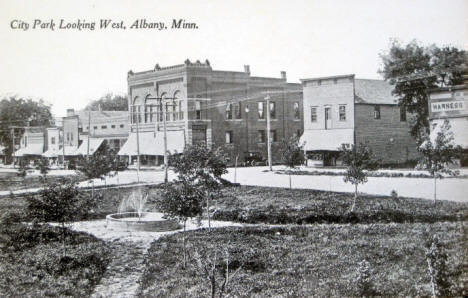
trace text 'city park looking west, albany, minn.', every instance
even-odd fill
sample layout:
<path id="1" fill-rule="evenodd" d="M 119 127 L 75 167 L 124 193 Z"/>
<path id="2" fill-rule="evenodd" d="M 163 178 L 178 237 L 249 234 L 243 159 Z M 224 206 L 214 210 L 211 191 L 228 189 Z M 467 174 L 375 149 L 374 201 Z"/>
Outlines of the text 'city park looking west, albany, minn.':
<path id="1" fill-rule="evenodd" d="M 97 21 L 91 21 L 84 19 L 69 20 L 61 19 L 46 19 L 48 20 L 39 19 L 29 20 L 29 21 L 18 19 L 11 20 L 10 25 L 11 29 L 20 31 L 35 30 L 49 30 L 53 31 L 60 30 L 74 30 L 81 31 L 88 30 L 92 31 L 97 30 L 125 30 L 129 29 L 133 30 L 140 29 L 161 30 L 174 29 L 198 29 L 198 24 L 195 22 L 182 19 L 173 19 L 169 21 L 151 20 L 143 18 L 128 22 L 123 20 L 105 19 L 101 19 Z"/>

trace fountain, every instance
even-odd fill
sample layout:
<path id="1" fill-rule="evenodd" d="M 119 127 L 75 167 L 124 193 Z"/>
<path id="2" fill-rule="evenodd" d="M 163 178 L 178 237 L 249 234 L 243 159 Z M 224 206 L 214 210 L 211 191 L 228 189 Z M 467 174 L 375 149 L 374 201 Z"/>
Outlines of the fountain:
<path id="1" fill-rule="evenodd" d="M 118 208 L 118 213 L 106 215 L 106 220 L 107 228 L 111 230 L 126 231 L 149 231 L 154 232 L 169 231 L 181 228 L 176 220 L 165 219 L 162 213 L 154 212 L 145 212 L 145 205 L 148 198 L 148 194 L 142 192 L 140 187 L 138 190 L 134 190 L 131 195 L 122 200 Z"/>

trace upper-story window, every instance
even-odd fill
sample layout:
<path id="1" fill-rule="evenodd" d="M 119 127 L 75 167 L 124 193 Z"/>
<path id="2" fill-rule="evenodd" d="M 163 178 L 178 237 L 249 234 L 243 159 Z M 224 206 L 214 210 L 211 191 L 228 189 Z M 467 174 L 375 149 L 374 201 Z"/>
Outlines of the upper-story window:
<path id="1" fill-rule="evenodd" d="M 26 148 L 27 144 L 27 136 L 24 136 L 24 145 Z"/>
<path id="2" fill-rule="evenodd" d="M 317 122 L 317 107 L 311 107 L 311 122 Z"/>
<path id="3" fill-rule="evenodd" d="M 400 109 L 400 121 L 404 122 L 405 120 L 406 122 L 406 108 L 403 106 L 401 106 Z"/>
<path id="4" fill-rule="evenodd" d="M 342 121 L 346 121 L 346 105 L 340 105 L 339 108 L 339 120 Z"/>
<path id="5" fill-rule="evenodd" d="M 235 118 L 238 119 L 242 119 L 242 107 L 241 102 L 238 102 L 235 106 Z"/>
<path id="6" fill-rule="evenodd" d="M 196 115 L 195 116 L 196 119 L 199 120 L 201 119 L 201 101 L 196 101 L 195 104 Z"/>
<path id="7" fill-rule="evenodd" d="M 51 143 L 52 145 L 55 144 L 55 137 L 51 137 Z"/>
<path id="8" fill-rule="evenodd" d="M 300 118 L 300 113 L 299 102 L 294 102 L 293 105 L 294 119 L 299 120 Z"/>
<path id="9" fill-rule="evenodd" d="M 232 103 L 228 103 L 226 107 L 226 119 L 232 119 Z"/>
<path id="10" fill-rule="evenodd" d="M 265 102 L 262 101 L 258 102 L 258 117 L 259 119 L 263 119 L 265 118 L 264 109 L 265 111 L 264 103 Z"/>
<path id="11" fill-rule="evenodd" d="M 97 126 L 93 126 L 93 129 L 96 130 L 99 128 Z"/>
<path id="12" fill-rule="evenodd" d="M 261 143 L 265 143 L 266 141 L 266 137 L 265 130 L 258 130 L 258 142 Z"/>
<path id="13" fill-rule="evenodd" d="M 374 119 L 379 119 L 381 118 L 380 107 L 381 106 L 374 106 Z"/>
<path id="14" fill-rule="evenodd" d="M 102 125 L 101 128 L 102 129 L 107 129 L 107 126 L 106 125 Z"/>
<path id="15" fill-rule="evenodd" d="M 271 102 L 269 103 L 270 107 L 270 118 L 271 118 L 275 119 L 276 117 L 276 104 L 275 102 Z"/>
<path id="16" fill-rule="evenodd" d="M 124 124 L 120 124 L 120 128 L 124 128 Z"/>
<path id="17" fill-rule="evenodd" d="M 271 130 L 270 133 L 270 142 L 277 142 L 277 131 L 275 130 Z"/>

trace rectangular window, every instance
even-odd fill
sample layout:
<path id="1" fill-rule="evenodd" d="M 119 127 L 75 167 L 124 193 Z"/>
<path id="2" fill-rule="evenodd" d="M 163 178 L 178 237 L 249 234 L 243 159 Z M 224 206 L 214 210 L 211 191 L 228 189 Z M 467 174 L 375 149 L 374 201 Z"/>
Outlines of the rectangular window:
<path id="1" fill-rule="evenodd" d="M 179 119 L 182 120 L 184 119 L 184 115 L 183 110 L 182 100 L 180 100 L 179 102 L 178 100 L 179 110 Z"/>
<path id="2" fill-rule="evenodd" d="M 403 106 L 401 106 L 400 109 L 400 121 L 404 122 L 405 120 L 406 122 L 406 108 Z"/>
<path id="3" fill-rule="evenodd" d="M 230 144 L 233 143 L 233 132 L 231 131 L 226 131 L 226 144 Z"/>
<path id="4" fill-rule="evenodd" d="M 124 124 L 120 124 L 120 128 L 124 128 Z"/>
<path id="5" fill-rule="evenodd" d="M 302 134 L 302 132 L 299 128 L 296 132 L 296 137 L 298 137 L 299 138 Z"/>
<path id="6" fill-rule="evenodd" d="M 380 119 L 381 117 L 380 110 L 380 106 L 374 106 L 374 119 Z"/>
<path id="7" fill-rule="evenodd" d="M 265 102 L 262 101 L 258 102 L 258 118 L 261 119 L 265 119 L 264 109 L 265 107 L 264 108 L 264 103 Z"/>
<path id="8" fill-rule="evenodd" d="M 115 125 L 111 125 L 111 128 L 115 129 L 116 126 Z"/>
<path id="9" fill-rule="evenodd" d="M 276 130 L 271 130 L 270 133 L 270 142 L 277 142 L 277 134 Z"/>
<path id="10" fill-rule="evenodd" d="M 201 103 L 200 101 L 196 101 L 195 103 L 196 115 L 196 119 L 199 119 L 197 120 L 201 119 Z"/>
<path id="11" fill-rule="evenodd" d="M 235 107 L 235 113 L 236 119 L 242 119 L 242 107 L 241 102 L 238 102 Z"/>
<path id="12" fill-rule="evenodd" d="M 270 118 L 275 119 L 276 117 L 276 106 L 275 102 L 270 102 Z"/>
<path id="13" fill-rule="evenodd" d="M 299 120 L 300 120 L 300 111 L 299 104 L 298 102 L 294 102 L 293 107 L 294 115 L 294 119 Z"/>
<path id="14" fill-rule="evenodd" d="M 96 130 L 99 128 L 97 126 L 93 126 L 93 129 Z"/>
<path id="15" fill-rule="evenodd" d="M 228 103 L 226 107 L 226 119 L 232 119 L 232 103 Z"/>
<path id="16" fill-rule="evenodd" d="M 55 137 L 51 137 L 51 144 L 55 144 Z"/>
<path id="17" fill-rule="evenodd" d="M 106 125 L 102 125 L 101 128 L 102 129 L 107 129 L 107 126 Z"/>
<path id="18" fill-rule="evenodd" d="M 25 135 L 24 140 L 24 144 L 26 148 L 27 145 L 27 138 Z"/>
<path id="19" fill-rule="evenodd" d="M 340 105 L 339 108 L 339 120 L 342 121 L 346 121 L 346 106 L 344 105 Z"/>
<path id="20" fill-rule="evenodd" d="M 265 130 L 259 130 L 258 133 L 258 142 L 261 143 L 265 143 L 266 141 L 266 137 Z"/>
<path id="21" fill-rule="evenodd" d="M 311 122 L 317 122 L 317 107 L 311 107 Z"/>

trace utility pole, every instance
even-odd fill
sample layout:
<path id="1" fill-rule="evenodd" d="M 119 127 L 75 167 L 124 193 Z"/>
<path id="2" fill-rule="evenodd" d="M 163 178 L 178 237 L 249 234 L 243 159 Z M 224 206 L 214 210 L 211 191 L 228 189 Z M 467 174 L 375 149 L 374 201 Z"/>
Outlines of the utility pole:
<path id="1" fill-rule="evenodd" d="M 88 116 L 88 128 L 87 145 L 87 159 L 89 159 L 90 143 L 90 139 L 91 127 L 90 123 L 91 125 L 91 111 L 89 107 Z"/>
<path id="2" fill-rule="evenodd" d="M 162 110 L 163 125 L 164 155 L 164 183 L 168 183 L 168 164 L 167 143 L 167 130 L 166 126 L 167 108 L 169 106 L 167 102 L 166 101 L 163 105 L 163 100 L 173 100 L 177 99 L 175 97 L 171 98 L 167 97 L 161 98 L 163 97 L 147 97 L 147 99 L 154 99 L 159 100 L 160 104 L 156 106 Z M 156 121 L 155 126 L 155 134 L 157 131 L 157 125 L 158 121 Z M 158 111 L 156 115 L 161 115 Z"/>
<path id="3" fill-rule="evenodd" d="M 62 164 L 64 170 L 65 168 L 65 137 L 64 126 L 62 123 L 62 154 L 63 152 L 62 157 Z M 60 133 L 59 131 L 59 135 L 60 137 Z"/>
<path id="4" fill-rule="evenodd" d="M 269 170 L 272 171 L 272 165 L 271 150 L 271 146 L 270 129 L 271 131 L 270 124 L 270 97 L 268 94 L 265 98 L 267 107 L 267 146 L 268 162 Z"/>
<path id="5" fill-rule="evenodd" d="M 164 141 L 164 183 L 166 183 L 167 185 L 168 179 L 168 164 L 167 145 L 167 138 L 166 119 L 167 108 L 168 106 L 166 101 L 165 106 L 165 107 L 163 110 L 163 121 Z"/>
<path id="6" fill-rule="evenodd" d="M 135 112 L 134 111 L 136 117 L 135 116 L 136 129 L 137 147 L 137 182 L 139 183 L 140 165 L 140 157 L 139 140 L 139 124 L 140 116 L 139 111 Z"/>
<path id="7" fill-rule="evenodd" d="M 11 129 L 12 141 L 12 154 L 11 152 L 12 161 L 13 169 L 15 166 L 14 160 L 15 144 L 15 136 L 14 129 L 16 128 L 12 127 Z"/>

